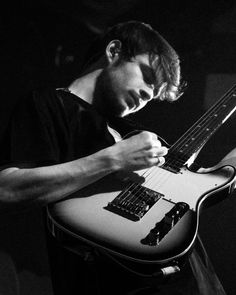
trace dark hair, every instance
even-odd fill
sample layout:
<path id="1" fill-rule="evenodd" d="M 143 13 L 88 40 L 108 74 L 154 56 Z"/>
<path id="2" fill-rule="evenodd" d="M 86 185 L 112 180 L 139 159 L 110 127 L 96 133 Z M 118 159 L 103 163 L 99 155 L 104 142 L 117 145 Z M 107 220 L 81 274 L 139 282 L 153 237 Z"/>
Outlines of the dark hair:
<path id="1" fill-rule="evenodd" d="M 136 21 L 127 21 L 129 22 L 120 23 L 109 28 L 94 42 L 89 51 L 90 56 L 87 65 L 91 64 L 100 58 L 104 53 L 106 46 L 113 40 L 119 40 L 122 45 L 122 59 L 129 60 L 139 54 L 149 54 L 150 58 L 150 64 L 153 64 L 153 68 L 156 75 L 157 84 L 155 88 L 160 89 L 160 92 L 158 98 L 162 100 L 166 99 L 170 101 L 173 101 L 179 98 L 182 93 L 181 77 L 180 72 L 180 62 L 178 54 L 162 36 L 148 24 Z M 155 59 L 157 62 L 153 63 Z"/>

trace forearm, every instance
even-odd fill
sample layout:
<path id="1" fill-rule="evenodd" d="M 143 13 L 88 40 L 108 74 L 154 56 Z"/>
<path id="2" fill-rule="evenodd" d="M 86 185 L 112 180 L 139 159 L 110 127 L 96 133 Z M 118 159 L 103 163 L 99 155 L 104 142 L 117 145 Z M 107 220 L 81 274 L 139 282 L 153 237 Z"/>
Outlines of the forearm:
<path id="1" fill-rule="evenodd" d="M 160 161 L 167 152 L 166 148 L 160 146 L 160 142 L 150 132 L 144 132 L 117 143 L 92 155 L 73 161 L 61 164 L 51 166 L 26 169 L 11 168 L 3 170 L 0 174 L 0 210 L 16 208 L 22 208 L 43 205 L 60 200 L 107 175 L 113 172 L 120 171 L 133 171 L 151 167 L 154 165 L 161 165 L 163 161 Z"/>
<path id="2" fill-rule="evenodd" d="M 25 169 L 12 168 L 3 170 L 0 174 L 0 209 L 7 210 L 14 207 L 19 208 L 25 208 L 35 206 L 40 206 L 57 201 L 92 183 L 114 171 L 112 163 L 109 149 L 106 149 L 87 157 L 62 164 L 37 168 Z"/>

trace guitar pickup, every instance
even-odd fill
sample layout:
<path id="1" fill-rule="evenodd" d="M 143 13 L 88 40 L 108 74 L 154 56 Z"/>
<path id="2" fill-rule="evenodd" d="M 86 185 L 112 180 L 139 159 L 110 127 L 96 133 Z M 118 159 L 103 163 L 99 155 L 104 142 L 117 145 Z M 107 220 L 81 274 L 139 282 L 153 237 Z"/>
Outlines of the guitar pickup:
<path id="1" fill-rule="evenodd" d="M 163 194 L 152 190 L 142 186 L 142 185 L 130 182 L 127 188 L 118 195 L 115 199 L 108 203 L 108 205 L 104 208 L 114 213 L 133 221 L 139 221 L 150 209 L 159 199 L 163 197 Z"/>
<path id="2" fill-rule="evenodd" d="M 189 209 L 189 205 L 183 202 L 179 202 L 167 213 L 166 213 L 164 217 L 160 222 L 156 223 L 155 227 L 151 229 L 147 236 L 143 239 L 141 241 L 142 244 L 151 246 L 155 246 L 159 244 L 160 242 L 164 237 L 184 215 Z"/>

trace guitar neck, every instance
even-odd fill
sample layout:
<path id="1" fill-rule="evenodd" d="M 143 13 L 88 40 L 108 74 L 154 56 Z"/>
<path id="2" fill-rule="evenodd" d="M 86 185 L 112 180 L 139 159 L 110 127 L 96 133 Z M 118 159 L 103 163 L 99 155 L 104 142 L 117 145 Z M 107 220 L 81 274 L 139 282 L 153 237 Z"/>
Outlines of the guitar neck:
<path id="1" fill-rule="evenodd" d="M 173 165 L 174 169 L 178 170 L 183 167 L 186 162 L 197 152 L 200 150 L 211 137 L 226 121 L 236 110 L 236 84 L 231 89 L 220 98 L 199 120 L 190 128 L 184 133 L 182 137 L 178 140 L 170 147 L 169 152 L 166 158 L 166 165 L 168 166 Z"/>

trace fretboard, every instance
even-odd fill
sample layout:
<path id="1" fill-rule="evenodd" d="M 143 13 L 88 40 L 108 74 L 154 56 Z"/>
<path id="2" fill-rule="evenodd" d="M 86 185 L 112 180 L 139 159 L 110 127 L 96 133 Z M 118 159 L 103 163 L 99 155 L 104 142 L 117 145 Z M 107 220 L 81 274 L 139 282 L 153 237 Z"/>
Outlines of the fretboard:
<path id="1" fill-rule="evenodd" d="M 204 145 L 210 138 L 229 117 L 233 114 L 236 109 L 236 84 L 231 89 L 222 96 L 201 118 L 190 128 L 170 147 L 168 154 L 166 157 L 166 162 L 164 168 L 168 168 L 168 169 L 173 171 L 178 172 L 195 153 L 201 149 Z"/>

